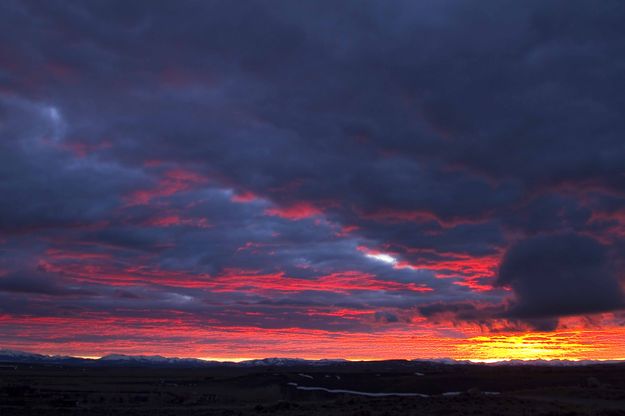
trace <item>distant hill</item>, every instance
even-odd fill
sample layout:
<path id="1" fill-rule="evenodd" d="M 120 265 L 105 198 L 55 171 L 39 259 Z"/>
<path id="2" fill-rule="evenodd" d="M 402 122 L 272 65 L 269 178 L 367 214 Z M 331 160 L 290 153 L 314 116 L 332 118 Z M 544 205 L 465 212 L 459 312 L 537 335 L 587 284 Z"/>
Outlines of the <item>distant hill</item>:
<path id="1" fill-rule="evenodd" d="M 77 364 L 89 366 L 130 366 L 153 367 L 212 367 L 216 366 L 261 367 L 309 366 L 321 366 L 347 362 L 347 360 L 331 360 L 327 359 L 317 360 L 308 360 L 296 358 L 271 358 L 257 359 L 238 362 L 220 361 L 213 361 L 190 358 L 165 357 L 157 355 L 152 356 L 115 354 L 110 354 L 97 359 L 91 359 L 66 356 L 56 356 L 4 349 L 0 349 L 0 362 L 17 363 L 60 364 Z"/>
<path id="2" fill-rule="evenodd" d="M 579 361 L 557 360 L 533 360 L 525 361 L 519 360 L 503 361 L 483 364 L 466 361 L 459 361 L 451 359 L 411 360 L 351 361 L 340 359 L 330 359 L 310 360 L 298 358 L 269 358 L 248 360 L 239 362 L 219 361 L 213 361 L 190 358 L 165 357 L 157 355 L 151 356 L 137 355 L 111 354 L 95 359 L 40 354 L 6 349 L 0 349 L 0 363 L 22 363 L 64 365 L 132 367 L 178 367 L 182 368 L 215 367 L 220 366 L 249 368 L 250 367 L 312 367 L 335 366 L 355 368 L 359 367 L 381 371 L 412 371 L 416 369 L 462 365 L 511 366 L 583 366 L 601 364 L 624 363 L 624 361 L 599 361 L 589 360 Z"/>

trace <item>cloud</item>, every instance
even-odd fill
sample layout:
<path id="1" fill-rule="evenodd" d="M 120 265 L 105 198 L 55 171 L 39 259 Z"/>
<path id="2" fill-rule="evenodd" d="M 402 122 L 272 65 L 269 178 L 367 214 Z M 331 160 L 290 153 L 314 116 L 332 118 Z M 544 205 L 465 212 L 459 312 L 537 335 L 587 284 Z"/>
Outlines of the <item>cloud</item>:
<path id="1" fill-rule="evenodd" d="M 497 304 L 469 302 L 441 302 L 421 305 L 416 308 L 422 316 L 436 322 L 471 323 L 487 327 L 491 330 L 501 330 L 501 324 L 507 330 L 518 330 L 521 324 L 540 331 L 554 331 L 558 326 L 559 318 L 572 315 L 596 314 L 603 312 L 614 312 L 625 308 L 625 297 L 613 269 L 613 264 L 607 248 L 590 237 L 570 234 L 542 235 L 528 238 L 517 243 L 507 250 L 500 264 L 496 285 L 511 288 L 513 297 Z"/>
<path id="2" fill-rule="evenodd" d="M 0 277 L 0 292 L 18 293 L 27 294 L 57 296 L 80 295 L 87 295 L 92 293 L 79 287 L 72 287 L 67 281 L 63 281 L 62 277 L 56 274 L 48 273 L 38 270 L 21 270 L 12 272 Z"/>
<path id="3" fill-rule="evenodd" d="M 288 2 L 270 5 L 263 1 L 221 2 L 112 1 L 107 3 L 51 0 L 44 3 L 5 2 L 0 7 L 0 143 L 0 276 L 12 312 L 40 317 L 61 315 L 69 310 L 104 314 L 111 319 L 180 317 L 191 329 L 213 316 L 211 324 L 348 330 L 377 328 L 375 320 L 407 316 L 416 309 L 431 322 L 444 319 L 475 323 L 495 329 L 499 325 L 552 329 L 559 316 L 616 310 L 621 301 L 617 279 L 625 279 L 625 190 L 623 132 L 624 4 L 616 1 L 481 1 L 344 1 Z M 79 299 L 70 295 L 78 287 L 96 294 Z M 372 261 L 366 254 L 377 253 L 393 262 Z M 22 270 L 40 271 L 29 278 Z"/>
<path id="4" fill-rule="evenodd" d="M 374 314 L 374 318 L 376 322 L 385 323 L 396 323 L 400 321 L 400 317 L 397 315 L 391 312 L 385 311 L 376 311 Z"/>
<path id="5" fill-rule="evenodd" d="M 504 257 L 500 267 L 497 284 L 510 287 L 515 295 L 514 303 L 508 312 L 510 316 L 529 319 L 604 312 L 616 310 L 625 306 L 622 290 L 611 268 L 605 247 L 593 239 L 575 234 L 560 234 L 533 237 L 520 242 L 510 248 Z"/>
<path id="6" fill-rule="evenodd" d="M 547 318 L 519 318 L 511 317 L 508 311 L 509 305 L 505 303 L 497 304 L 481 304 L 469 302 L 441 302 L 418 306 L 417 310 L 421 316 L 436 324 L 446 324 L 450 323 L 457 326 L 474 325 L 491 332 L 525 332 L 529 330 L 542 331 L 553 331 L 557 329 L 558 325 L 558 319 L 553 317 Z"/>

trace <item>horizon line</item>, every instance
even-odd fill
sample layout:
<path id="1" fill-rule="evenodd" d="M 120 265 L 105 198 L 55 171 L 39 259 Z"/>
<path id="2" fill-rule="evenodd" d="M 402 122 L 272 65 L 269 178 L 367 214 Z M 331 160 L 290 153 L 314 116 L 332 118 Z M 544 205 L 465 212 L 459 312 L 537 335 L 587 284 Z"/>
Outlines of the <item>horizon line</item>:
<path id="1" fill-rule="evenodd" d="M 451 361 L 461 363 L 465 362 L 480 364 L 515 362 L 531 362 L 535 361 L 550 362 L 625 362 L 625 357 L 611 358 L 580 358 L 576 357 L 570 358 L 503 358 L 499 359 L 461 358 L 442 357 L 434 358 L 367 358 L 363 357 L 347 358 L 342 357 L 336 358 L 306 358 L 298 356 L 274 356 L 252 357 L 204 357 L 182 356 L 170 356 L 158 354 L 135 354 L 112 352 L 100 356 L 92 355 L 53 354 L 6 348 L 0 348 L 0 354 L 3 352 L 10 352 L 41 355 L 48 357 L 63 357 L 76 358 L 90 360 L 99 360 L 108 356 L 145 357 L 158 357 L 168 359 L 178 359 L 182 360 L 187 359 L 198 360 L 208 362 L 238 363 L 247 361 L 277 359 L 301 360 L 310 361 L 330 361 L 334 360 L 339 361 L 355 362 L 398 361 Z"/>

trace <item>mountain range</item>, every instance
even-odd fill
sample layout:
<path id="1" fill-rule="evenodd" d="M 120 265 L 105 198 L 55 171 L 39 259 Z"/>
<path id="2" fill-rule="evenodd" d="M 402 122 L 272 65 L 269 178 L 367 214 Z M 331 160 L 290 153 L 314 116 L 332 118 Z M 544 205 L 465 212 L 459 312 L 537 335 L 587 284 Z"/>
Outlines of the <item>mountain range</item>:
<path id="1" fill-rule="evenodd" d="M 109 354 L 97 359 L 54 355 L 48 355 L 5 349 L 0 349 L 0 363 L 20 363 L 66 365 L 102 366 L 173 367 L 214 367 L 219 366 L 242 367 L 294 367 L 342 365 L 362 363 L 339 359 L 330 359 L 310 360 L 298 358 L 277 358 L 279 357 L 247 360 L 238 362 L 226 361 L 214 361 L 191 358 L 164 357 L 157 355 L 148 356 L 140 355 Z M 618 360 L 605 361 L 585 360 L 580 361 L 560 360 L 510 360 L 482 364 L 493 366 L 504 365 L 579 366 L 585 365 L 619 363 L 624 363 Z M 463 365 L 480 364 L 469 361 L 447 359 L 426 359 L 377 361 L 394 367 L 413 367 L 417 365 Z"/>

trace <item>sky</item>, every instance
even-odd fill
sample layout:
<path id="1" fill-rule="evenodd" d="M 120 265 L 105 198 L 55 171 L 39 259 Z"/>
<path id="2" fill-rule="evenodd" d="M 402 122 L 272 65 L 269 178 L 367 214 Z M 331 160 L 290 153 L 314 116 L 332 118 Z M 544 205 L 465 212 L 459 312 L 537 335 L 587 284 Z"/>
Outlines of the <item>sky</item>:
<path id="1" fill-rule="evenodd" d="M 506 359 L 625 359 L 625 72 L 625 3 L 621 1 L 538 0 L 258 1 L 5 1 L 0 9 L 0 348 L 94 357 L 115 353 L 229 359 L 280 357 L 369 359 L 409 358 Z"/>

